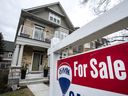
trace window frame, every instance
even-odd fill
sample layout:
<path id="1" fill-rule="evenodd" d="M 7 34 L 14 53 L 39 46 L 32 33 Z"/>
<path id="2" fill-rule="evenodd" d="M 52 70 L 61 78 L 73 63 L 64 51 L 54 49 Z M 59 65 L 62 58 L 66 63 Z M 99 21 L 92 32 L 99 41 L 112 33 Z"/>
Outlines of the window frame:
<path id="1" fill-rule="evenodd" d="M 44 41 L 45 37 L 44 27 L 37 25 L 34 26 L 33 35 L 33 39 L 38 40 Z M 42 31 L 43 37 L 37 39 L 36 37 L 35 39 L 36 28 L 40 28 Z"/>
<path id="2" fill-rule="evenodd" d="M 12 52 L 8 52 L 8 58 L 12 58 L 13 53 Z"/>
<path id="3" fill-rule="evenodd" d="M 60 25 L 61 23 L 61 17 L 51 12 L 49 12 L 49 16 L 48 20 L 56 24 Z M 53 18 L 52 20 L 50 19 Z M 58 23 L 58 21 L 59 21 L 59 22 Z"/>

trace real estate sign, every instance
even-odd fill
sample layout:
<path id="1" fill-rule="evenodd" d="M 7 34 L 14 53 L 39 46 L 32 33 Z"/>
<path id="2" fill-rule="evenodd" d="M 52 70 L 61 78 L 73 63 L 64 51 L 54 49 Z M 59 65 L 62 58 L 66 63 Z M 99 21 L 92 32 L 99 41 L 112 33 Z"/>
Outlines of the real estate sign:
<path id="1" fill-rule="evenodd" d="M 121 44 L 93 51 L 85 53 L 71 57 L 59 60 L 58 59 L 57 70 L 57 80 L 60 93 L 58 96 L 121 96 L 125 95 L 124 96 L 128 95 L 128 43 L 125 43 Z"/>

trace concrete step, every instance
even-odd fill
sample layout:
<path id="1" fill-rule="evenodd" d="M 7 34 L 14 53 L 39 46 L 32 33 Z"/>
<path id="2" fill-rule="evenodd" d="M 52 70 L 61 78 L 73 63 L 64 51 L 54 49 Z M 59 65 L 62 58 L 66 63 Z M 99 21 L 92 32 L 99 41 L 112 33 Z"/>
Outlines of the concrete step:
<path id="1" fill-rule="evenodd" d="M 30 84 L 36 84 L 46 82 L 48 81 L 48 78 L 46 77 L 44 78 L 38 78 L 28 79 L 20 80 L 19 85 L 20 86 L 26 86 Z"/>
<path id="2" fill-rule="evenodd" d="M 43 73 L 41 72 L 42 73 L 37 73 L 33 72 L 35 73 L 30 73 L 26 74 L 26 79 L 32 79 L 43 78 Z"/>
<path id="3" fill-rule="evenodd" d="M 29 71 L 29 74 L 36 74 L 43 73 L 43 71 Z"/>

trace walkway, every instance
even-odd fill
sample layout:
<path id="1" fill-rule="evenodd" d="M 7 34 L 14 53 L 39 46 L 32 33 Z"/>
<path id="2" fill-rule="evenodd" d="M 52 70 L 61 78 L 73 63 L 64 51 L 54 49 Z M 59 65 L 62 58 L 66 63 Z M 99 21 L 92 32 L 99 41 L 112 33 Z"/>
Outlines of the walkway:
<path id="1" fill-rule="evenodd" d="M 49 96 L 49 87 L 43 83 L 39 83 L 37 84 L 31 84 L 26 86 L 32 91 L 32 93 L 36 96 Z"/>

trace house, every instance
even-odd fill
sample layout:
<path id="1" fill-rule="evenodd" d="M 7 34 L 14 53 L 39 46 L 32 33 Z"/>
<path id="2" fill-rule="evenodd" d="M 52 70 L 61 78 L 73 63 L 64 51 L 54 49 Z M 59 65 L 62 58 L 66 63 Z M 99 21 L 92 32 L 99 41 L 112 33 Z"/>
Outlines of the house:
<path id="1" fill-rule="evenodd" d="M 110 42 L 105 38 L 103 37 L 101 38 L 99 38 L 88 43 L 83 44 L 75 46 L 70 46 L 67 48 L 63 48 L 65 49 L 61 50 L 61 56 L 59 57 L 64 58 L 65 58 L 69 56 L 84 52 L 85 52 L 96 49 L 102 47 L 109 45 Z M 75 27 L 75 30 L 77 30 L 81 27 Z"/>
<path id="2" fill-rule="evenodd" d="M 108 39 L 110 43 L 111 44 L 115 44 L 128 41 L 128 35 L 127 34 L 123 36 L 116 36 L 109 38 Z"/>
<path id="3" fill-rule="evenodd" d="M 27 65 L 28 67 L 28 73 L 32 74 L 37 73 L 43 73 L 43 66 L 48 63 L 47 51 L 51 44 L 51 39 L 54 37 L 58 37 L 60 40 L 64 38 L 69 34 L 73 32 L 75 29 L 65 12 L 63 8 L 59 2 L 55 2 L 57 3 L 53 3 L 45 5 L 22 10 L 21 13 L 18 26 L 17 29 L 17 31 L 15 39 L 15 49 L 11 66 L 13 70 L 13 68 L 17 68 L 17 69 L 24 65 Z M 12 73 L 17 73 L 16 70 Z M 11 72 L 10 74 L 12 74 Z"/>
<path id="4" fill-rule="evenodd" d="M 15 44 L 14 46 L 14 42 L 8 41 L 4 41 L 4 53 L 2 57 L 3 57 L 2 63 L 1 61 L 0 63 L 0 69 L 6 69 L 7 67 L 7 69 L 11 66 L 12 56 L 14 50 Z"/>
<path id="5" fill-rule="evenodd" d="M 0 93 L 4 92 L 5 88 L 7 87 L 8 79 L 9 69 L 11 65 L 13 50 L 14 52 L 14 45 L 15 47 L 14 43 L 15 42 L 13 42 L 2 40 L 3 46 L 4 51 L 3 49 L 2 52 L 3 53 L 1 57 L 2 57 L 2 61 L 0 61 L 0 83 L 1 81 L 0 86 Z"/>
<path id="6" fill-rule="evenodd" d="M 68 48 L 63 49 L 61 54 L 61 58 L 65 58 L 69 56 L 84 52 L 85 52 L 96 49 L 101 47 L 108 46 L 110 42 L 105 38 L 100 38 L 98 39 L 97 39 L 88 43 L 82 44 L 78 46 L 71 46 Z"/>

